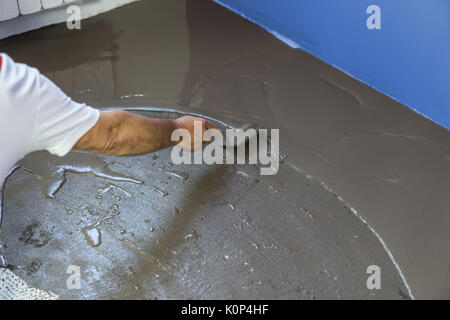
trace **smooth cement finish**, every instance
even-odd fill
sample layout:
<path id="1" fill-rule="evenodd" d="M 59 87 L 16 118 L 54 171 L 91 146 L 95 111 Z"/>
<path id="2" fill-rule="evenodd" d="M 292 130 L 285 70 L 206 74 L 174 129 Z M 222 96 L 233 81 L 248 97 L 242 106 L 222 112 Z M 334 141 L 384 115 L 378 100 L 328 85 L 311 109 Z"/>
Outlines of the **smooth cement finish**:
<path id="1" fill-rule="evenodd" d="M 69 32 L 63 24 L 0 41 L 0 48 L 18 60 L 36 66 L 76 100 L 100 107 L 125 107 L 148 116 L 175 116 L 185 113 L 204 115 L 216 120 L 218 125 L 237 127 L 250 123 L 260 128 L 280 128 L 280 151 L 287 156 L 275 177 L 261 178 L 254 166 L 172 165 L 169 149 L 138 157 L 109 157 L 73 154 L 61 160 L 44 153 L 30 155 L 6 182 L 4 202 L 4 219 L 0 236 L 11 270 L 31 286 L 57 294 L 61 298 L 271 298 L 275 299 L 368 298 L 400 299 L 407 298 L 450 298 L 450 214 L 450 132 L 300 50 L 293 50 L 260 28 L 213 2 L 204 0 L 167 0 L 138 2 L 83 22 L 81 31 Z M 82 273 L 82 290 L 67 290 L 67 267 L 80 265 Z M 369 290 L 366 285 L 369 265 L 381 266 L 381 290 Z"/>

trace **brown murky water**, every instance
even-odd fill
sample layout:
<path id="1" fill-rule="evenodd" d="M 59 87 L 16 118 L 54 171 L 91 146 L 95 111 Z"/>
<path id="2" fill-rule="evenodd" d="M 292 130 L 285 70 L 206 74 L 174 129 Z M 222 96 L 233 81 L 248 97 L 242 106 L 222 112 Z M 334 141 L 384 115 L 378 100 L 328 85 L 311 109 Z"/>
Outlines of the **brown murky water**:
<path id="1" fill-rule="evenodd" d="M 238 127 L 251 123 L 261 128 L 280 128 L 280 150 L 287 155 L 278 175 L 260 183 L 253 167 L 170 167 L 168 151 L 134 158 L 70 159 L 86 156 L 74 154 L 59 162 L 52 158 L 38 162 L 42 170 L 34 174 L 53 178 L 40 180 L 23 170 L 18 170 L 8 181 L 5 198 L 5 219 L 1 236 L 11 263 L 28 282 L 66 297 L 177 298 L 371 298 L 400 298 L 409 295 L 399 273 L 400 269 L 416 298 L 450 298 L 450 253 L 448 248 L 450 219 L 450 136 L 448 131 L 419 116 L 407 108 L 301 51 L 291 49 L 258 27 L 214 3 L 204 0 L 167 0 L 136 3 L 83 22 L 81 31 L 69 32 L 61 25 L 0 41 L 0 48 L 18 60 L 36 66 L 76 100 L 98 107 L 124 107 L 149 111 L 146 115 L 175 116 L 174 111 L 207 116 L 219 124 Z M 65 265 L 80 264 L 88 281 L 85 290 L 76 293 L 65 290 Z M 365 268 L 371 264 L 382 265 L 383 289 L 376 292 L 367 290 Z M 27 275 L 20 266 L 47 259 L 40 271 Z M 121 214 L 108 219 L 110 207 L 120 199 Z M 116 187 L 104 192 L 99 200 L 96 196 L 114 179 Z M 39 189 L 39 182 L 45 194 L 53 195 L 60 189 L 54 200 L 44 199 Z M 70 182 L 63 186 L 64 169 L 68 169 Z M 29 237 L 18 237 L 30 224 Z M 109 288 L 96 284 L 95 279 L 103 279 Z M 42 272 L 53 275 L 43 281 Z M 72 209 L 73 214 L 57 214 Z M 70 172 L 92 172 L 79 175 Z"/>

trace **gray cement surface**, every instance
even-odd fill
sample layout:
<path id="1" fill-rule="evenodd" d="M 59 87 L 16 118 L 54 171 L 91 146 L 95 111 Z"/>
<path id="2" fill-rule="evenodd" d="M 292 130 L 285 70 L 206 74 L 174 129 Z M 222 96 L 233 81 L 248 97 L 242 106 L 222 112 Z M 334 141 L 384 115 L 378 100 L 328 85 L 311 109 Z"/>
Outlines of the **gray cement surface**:
<path id="1" fill-rule="evenodd" d="M 27 170 L 19 169 L 10 177 L 6 186 L 5 220 L 2 233 L 10 268 L 30 285 L 58 294 L 60 298 L 81 299 L 284 299 L 406 298 L 407 291 L 391 261 L 374 234 L 331 192 L 284 164 L 276 178 L 284 182 L 277 184 L 269 178 L 260 182 L 257 170 L 252 166 L 172 165 L 169 149 L 155 153 L 131 158 L 103 157 L 109 168 L 145 182 L 141 184 L 106 180 L 91 174 L 66 173 L 67 180 L 53 199 L 46 198 L 41 187 L 50 175 L 57 181 L 62 175 L 56 170 L 66 165 L 65 160 L 45 154 L 29 155 Z M 383 290 L 368 290 L 366 286 L 366 268 L 374 263 L 383 269 Z M 81 290 L 67 290 L 66 285 L 66 269 L 71 265 L 79 265 L 82 271 Z M 52 163 L 53 172 L 35 170 L 32 162 Z M 90 166 L 91 160 L 85 158 L 85 164 Z"/>
<path id="2" fill-rule="evenodd" d="M 288 156 L 275 179 L 259 182 L 253 178 L 255 168 L 227 166 L 171 166 L 168 149 L 149 155 L 130 158 L 104 157 L 109 169 L 145 183 L 116 182 L 89 174 L 68 173 L 66 182 L 52 200 L 45 197 L 36 175 L 53 175 L 52 171 L 18 169 L 7 181 L 5 192 L 4 221 L 0 236 L 12 269 L 30 284 L 57 293 L 63 298 L 292 298 L 296 299 L 331 298 L 371 298 L 402 299 L 410 296 L 399 269 L 415 298 L 450 298 L 449 208 L 450 172 L 450 136 L 447 130 L 425 119 L 402 105 L 299 50 L 293 50 L 258 27 L 210 1 L 196 0 L 141 1 L 83 22 L 81 31 L 72 32 L 60 25 L 0 41 L 0 49 L 18 60 L 37 67 L 76 100 L 98 107 L 126 107 L 147 106 L 173 109 L 209 116 L 231 126 L 252 122 L 263 128 L 280 128 L 281 151 Z M 81 291 L 66 290 L 67 266 L 81 265 L 83 279 Z M 382 268 L 382 290 L 368 290 L 366 268 L 374 263 Z M 67 160 L 47 158 L 46 162 L 55 167 L 71 165 Z M 183 180 L 169 174 L 168 170 L 184 171 L 190 178 Z M 91 158 L 86 164 L 99 163 Z"/>

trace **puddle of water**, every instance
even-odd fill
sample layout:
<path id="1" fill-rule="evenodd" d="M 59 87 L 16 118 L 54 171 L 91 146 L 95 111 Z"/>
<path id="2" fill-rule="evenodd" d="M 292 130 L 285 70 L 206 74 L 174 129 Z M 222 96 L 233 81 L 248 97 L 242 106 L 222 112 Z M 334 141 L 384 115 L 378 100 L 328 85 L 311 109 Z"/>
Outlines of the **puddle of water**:
<path id="1" fill-rule="evenodd" d="M 40 185 L 42 194 L 48 198 L 55 198 L 57 192 L 61 189 L 65 182 L 67 172 L 81 174 L 91 174 L 101 178 L 122 182 L 126 182 L 138 184 L 143 184 L 143 181 L 139 180 L 133 178 L 109 169 L 105 162 L 92 153 L 78 152 L 71 152 L 64 157 L 55 156 L 45 151 L 39 151 L 29 155 L 19 162 L 20 167 L 32 173 L 38 178 Z"/>

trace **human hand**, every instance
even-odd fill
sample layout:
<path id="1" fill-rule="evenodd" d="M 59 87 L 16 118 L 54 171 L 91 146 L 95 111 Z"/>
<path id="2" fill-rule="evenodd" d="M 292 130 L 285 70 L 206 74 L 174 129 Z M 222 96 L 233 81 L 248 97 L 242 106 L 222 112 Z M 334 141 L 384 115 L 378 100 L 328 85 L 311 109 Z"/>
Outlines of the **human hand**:
<path id="1" fill-rule="evenodd" d="M 185 138 L 181 138 L 181 141 L 176 144 L 184 150 L 191 151 L 201 148 L 204 142 L 203 138 L 204 132 L 210 129 L 217 129 L 215 126 L 203 118 L 191 116 L 184 116 L 174 120 L 176 129 L 185 129 L 189 134 L 189 136 Z"/>

